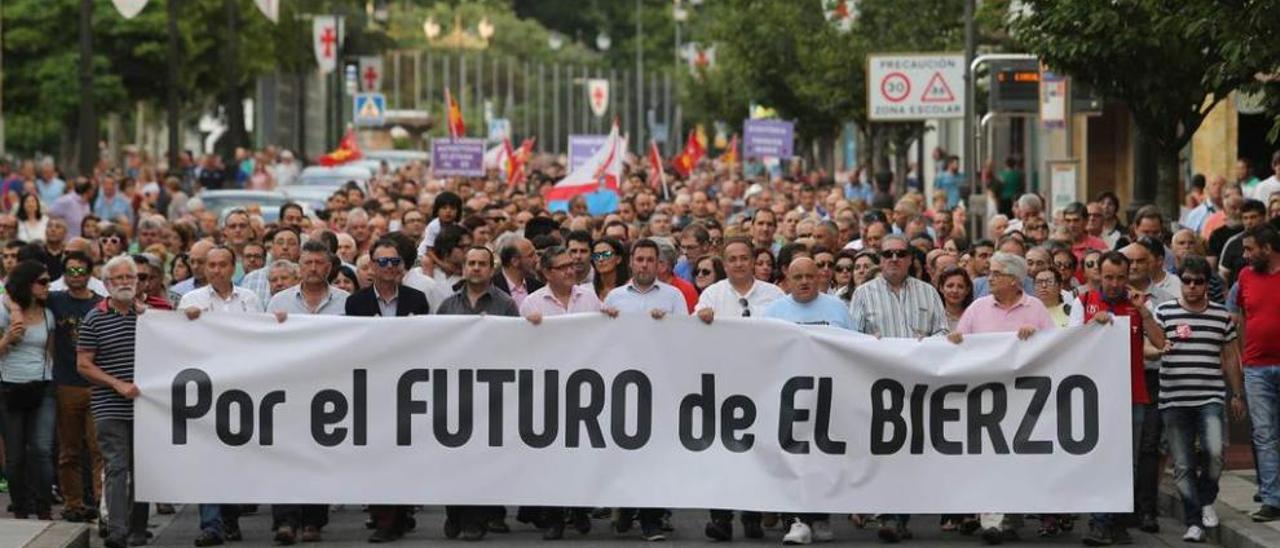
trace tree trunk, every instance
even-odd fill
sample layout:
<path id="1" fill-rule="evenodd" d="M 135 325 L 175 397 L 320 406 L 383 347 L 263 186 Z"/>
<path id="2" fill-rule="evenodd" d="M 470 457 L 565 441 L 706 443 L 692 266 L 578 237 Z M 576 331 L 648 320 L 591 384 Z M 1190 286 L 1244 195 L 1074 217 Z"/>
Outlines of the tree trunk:
<path id="1" fill-rule="evenodd" d="M 1180 172 L 1180 151 L 1176 149 L 1170 150 L 1155 148 L 1156 179 L 1155 184 L 1154 202 L 1164 214 L 1166 220 L 1175 220 L 1179 218 L 1180 210 L 1179 206 L 1181 183 Z"/>

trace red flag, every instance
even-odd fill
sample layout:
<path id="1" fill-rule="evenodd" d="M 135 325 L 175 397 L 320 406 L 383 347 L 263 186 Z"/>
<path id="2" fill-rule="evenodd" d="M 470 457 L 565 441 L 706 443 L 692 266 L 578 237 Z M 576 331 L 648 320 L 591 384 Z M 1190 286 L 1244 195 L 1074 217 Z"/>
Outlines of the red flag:
<path id="1" fill-rule="evenodd" d="M 705 147 L 699 135 L 700 131 L 696 129 L 690 132 L 684 150 L 673 161 L 673 168 L 683 177 L 688 177 L 692 172 L 697 163 L 700 161 L 705 154 Z"/>
<path id="2" fill-rule="evenodd" d="M 453 97 L 447 87 L 444 91 L 447 115 L 447 123 L 449 134 L 451 138 L 457 138 L 464 137 L 466 133 L 465 123 L 459 106 L 457 102 Z"/>
<path id="3" fill-rule="evenodd" d="M 318 162 L 323 166 L 332 166 L 344 164 L 348 162 L 360 159 L 364 156 L 357 143 L 354 130 L 349 128 L 339 143 L 337 149 L 320 157 Z"/>
<path id="4" fill-rule="evenodd" d="M 649 184 L 656 190 L 661 190 L 665 188 L 665 174 L 661 155 L 655 141 L 651 140 L 650 147 L 647 157 L 649 172 Z"/>

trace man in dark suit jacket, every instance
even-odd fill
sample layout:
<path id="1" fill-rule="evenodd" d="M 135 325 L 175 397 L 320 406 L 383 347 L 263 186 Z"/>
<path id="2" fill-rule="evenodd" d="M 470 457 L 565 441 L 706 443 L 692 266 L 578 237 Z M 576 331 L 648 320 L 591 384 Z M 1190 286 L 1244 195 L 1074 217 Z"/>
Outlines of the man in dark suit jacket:
<path id="1" fill-rule="evenodd" d="M 513 297 L 516 301 L 517 306 L 522 303 L 524 297 L 533 292 L 543 287 L 544 283 L 536 278 L 537 257 L 535 248 L 529 240 L 521 237 L 513 239 L 502 246 L 497 252 L 502 266 L 492 277 L 492 285 Z"/>
<path id="2" fill-rule="evenodd" d="M 345 305 L 346 315 L 351 316 L 398 316 L 425 315 L 431 312 L 425 293 L 402 284 L 407 265 L 411 263 L 411 258 L 403 256 L 401 247 L 394 238 L 383 237 L 375 242 L 370 250 L 373 267 L 373 284 L 349 296 Z M 370 513 L 376 529 L 368 541 L 374 543 L 392 542 L 403 536 L 408 528 L 410 506 L 396 506 L 370 505 Z"/>

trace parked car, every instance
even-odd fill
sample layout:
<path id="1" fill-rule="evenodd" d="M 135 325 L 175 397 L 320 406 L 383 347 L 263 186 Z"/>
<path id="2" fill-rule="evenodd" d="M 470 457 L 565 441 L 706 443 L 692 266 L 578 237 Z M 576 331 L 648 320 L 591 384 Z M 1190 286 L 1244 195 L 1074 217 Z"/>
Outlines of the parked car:
<path id="1" fill-rule="evenodd" d="M 323 210 L 329 196 L 352 181 L 364 191 L 368 193 L 368 184 L 374 174 L 367 168 L 358 166 L 346 165 L 333 167 L 313 166 L 305 168 L 293 183 L 279 188 L 289 199 L 309 205 L 314 210 Z"/>
<path id="2" fill-rule="evenodd" d="M 216 213 L 221 222 L 227 213 L 236 208 L 253 209 L 257 208 L 266 223 L 277 222 L 279 218 L 279 207 L 292 200 L 283 193 L 278 191 L 236 190 L 204 190 L 198 195 L 206 210 Z M 314 209 L 304 203 L 298 202 L 303 206 L 304 214 L 315 219 Z"/>

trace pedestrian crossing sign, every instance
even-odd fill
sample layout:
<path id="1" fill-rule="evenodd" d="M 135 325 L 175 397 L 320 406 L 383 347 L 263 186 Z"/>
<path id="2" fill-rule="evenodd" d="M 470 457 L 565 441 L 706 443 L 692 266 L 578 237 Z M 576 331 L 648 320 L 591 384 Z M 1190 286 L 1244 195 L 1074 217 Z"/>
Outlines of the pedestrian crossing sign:
<path id="1" fill-rule="evenodd" d="M 380 93 L 359 93 L 354 95 L 354 123 L 359 126 L 380 126 L 385 122 L 386 104 L 385 94 Z"/>

